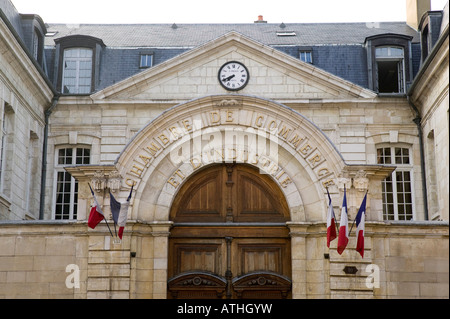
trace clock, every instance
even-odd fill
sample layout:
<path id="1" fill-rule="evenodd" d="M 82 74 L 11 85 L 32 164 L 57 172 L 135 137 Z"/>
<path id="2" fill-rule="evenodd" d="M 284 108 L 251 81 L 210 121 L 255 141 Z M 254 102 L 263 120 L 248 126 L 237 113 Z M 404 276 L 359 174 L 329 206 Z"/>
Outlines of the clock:
<path id="1" fill-rule="evenodd" d="M 219 70 L 218 77 L 219 83 L 226 89 L 232 91 L 236 91 L 244 88 L 247 84 L 249 80 L 249 74 L 248 70 L 245 65 L 239 62 L 235 61 L 226 62 Z"/>

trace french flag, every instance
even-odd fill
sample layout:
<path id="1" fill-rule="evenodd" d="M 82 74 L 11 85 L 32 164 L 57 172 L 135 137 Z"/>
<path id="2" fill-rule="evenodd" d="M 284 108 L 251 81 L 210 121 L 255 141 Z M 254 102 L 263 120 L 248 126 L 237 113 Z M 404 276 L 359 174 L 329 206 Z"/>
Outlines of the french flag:
<path id="1" fill-rule="evenodd" d="M 346 194 L 346 190 L 344 187 L 344 195 L 342 207 L 341 212 L 341 217 L 339 231 L 337 250 L 339 254 L 343 254 L 342 253 L 345 249 L 347 245 L 349 240 L 348 233 L 348 214 L 347 205 Z"/>
<path id="2" fill-rule="evenodd" d="M 126 224 L 128 212 L 129 203 L 132 195 L 133 187 L 132 187 L 129 195 L 126 201 L 127 202 L 122 203 L 118 202 L 114 197 L 110 191 L 110 205 L 113 218 L 114 222 L 119 226 L 118 238 L 122 239 L 124 228 Z"/>
<path id="3" fill-rule="evenodd" d="M 328 206 L 327 225 L 327 243 L 328 249 L 330 246 L 330 242 L 336 238 L 337 236 L 336 231 L 335 216 L 334 212 L 330 195 L 327 187 L 327 191 L 329 202 Z"/>
<path id="4" fill-rule="evenodd" d="M 94 205 L 91 209 L 90 214 L 88 220 L 88 226 L 93 229 L 97 226 L 99 222 L 103 220 L 105 218 L 102 210 L 92 189 L 89 183 L 90 190 L 93 196 L 94 200 Z"/>
<path id="5" fill-rule="evenodd" d="M 366 203 L 367 193 L 366 193 L 355 220 L 357 227 L 357 242 L 356 249 L 360 254 L 363 259 L 364 253 L 364 241 L 365 223 Z"/>

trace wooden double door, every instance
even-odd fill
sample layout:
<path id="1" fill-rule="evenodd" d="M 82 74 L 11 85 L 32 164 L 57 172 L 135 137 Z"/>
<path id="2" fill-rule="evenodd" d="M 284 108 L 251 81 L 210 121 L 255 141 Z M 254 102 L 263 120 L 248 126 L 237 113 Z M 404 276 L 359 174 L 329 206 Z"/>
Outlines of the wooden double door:
<path id="1" fill-rule="evenodd" d="M 281 190 L 269 176 L 260 173 L 258 169 L 242 164 L 217 164 L 203 169 L 193 176 L 183 185 L 175 199 L 171 211 L 170 216 L 174 223 L 169 240 L 168 279 L 168 298 L 250 298 L 254 299 L 261 298 L 271 299 L 291 297 L 291 257 L 289 231 L 285 224 L 289 217 L 288 207 Z"/>

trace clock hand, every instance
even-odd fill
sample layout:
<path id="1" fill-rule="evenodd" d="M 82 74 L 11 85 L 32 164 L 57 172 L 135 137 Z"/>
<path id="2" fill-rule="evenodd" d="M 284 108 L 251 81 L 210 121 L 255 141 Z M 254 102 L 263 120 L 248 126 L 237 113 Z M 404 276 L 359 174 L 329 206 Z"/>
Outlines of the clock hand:
<path id="1" fill-rule="evenodd" d="M 236 76 L 234 74 L 230 76 L 221 80 L 224 82 L 229 81 L 230 80 L 234 77 Z"/>

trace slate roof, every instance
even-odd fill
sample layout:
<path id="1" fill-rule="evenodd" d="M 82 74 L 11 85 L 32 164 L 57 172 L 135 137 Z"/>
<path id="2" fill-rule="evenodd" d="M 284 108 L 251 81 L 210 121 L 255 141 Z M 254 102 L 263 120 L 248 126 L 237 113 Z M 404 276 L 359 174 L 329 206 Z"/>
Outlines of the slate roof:
<path id="1" fill-rule="evenodd" d="M 266 45 L 275 46 L 294 45 L 298 46 L 319 45 L 350 45 L 363 44 L 367 37 L 379 34 L 391 33 L 408 35 L 414 37 L 412 42 L 419 42 L 419 34 L 404 22 L 377 22 L 375 23 L 308 23 L 286 24 L 264 23 L 236 24 L 177 24 L 175 28 L 173 24 L 48 24 L 48 32 L 58 31 L 53 37 L 46 37 L 45 45 L 53 47 L 55 39 L 71 35 L 88 35 L 102 39 L 107 47 L 185 47 L 190 48 L 195 47 L 217 38 L 231 31 L 236 31 Z M 279 36 L 276 32 L 294 32 L 296 36 Z"/>

